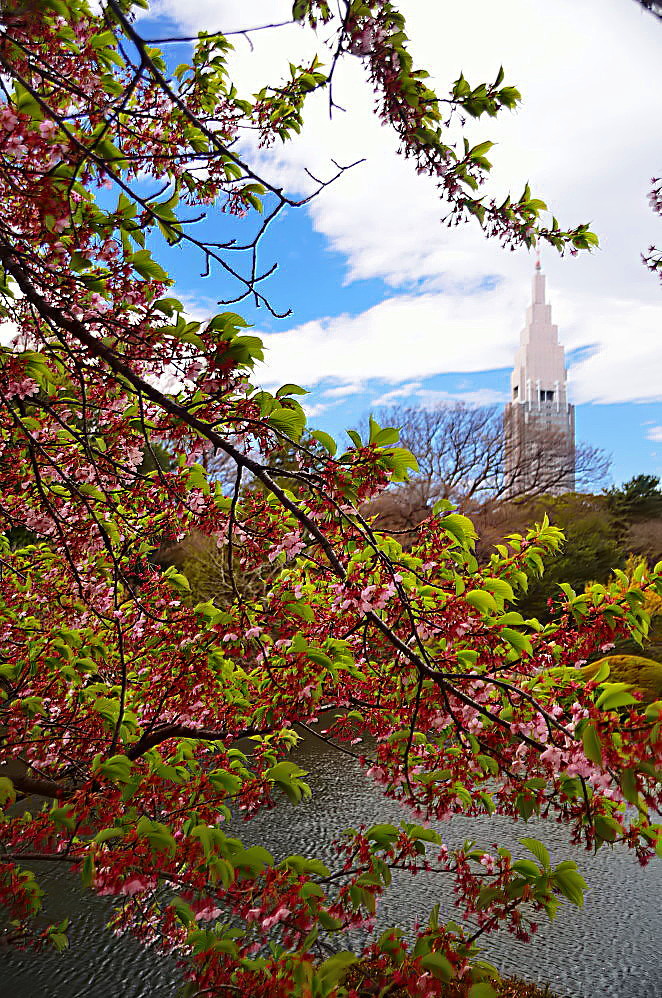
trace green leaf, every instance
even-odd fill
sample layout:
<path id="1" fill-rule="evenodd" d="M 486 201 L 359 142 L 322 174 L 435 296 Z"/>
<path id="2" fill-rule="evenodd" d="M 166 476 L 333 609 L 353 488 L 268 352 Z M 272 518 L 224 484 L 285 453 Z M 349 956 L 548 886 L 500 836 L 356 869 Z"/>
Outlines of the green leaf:
<path id="1" fill-rule="evenodd" d="M 96 873 L 95 868 L 94 859 L 92 855 L 88 854 L 85 858 L 82 864 L 80 873 L 82 886 L 86 888 L 90 887 L 94 882 Z"/>
<path id="2" fill-rule="evenodd" d="M 169 278 L 167 273 L 152 257 L 150 251 L 146 249 L 142 249 L 130 256 L 129 261 L 140 276 L 147 280 L 154 279 L 163 282 L 169 282 Z"/>
<path id="3" fill-rule="evenodd" d="M 208 774 L 208 779 L 216 791 L 223 791 L 234 796 L 241 788 L 242 784 L 242 779 L 235 773 L 229 772 L 225 770 L 216 770 Z"/>
<path id="4" fill-rule="evenodd" d="M 161 823 L 149 819 L 144 816 L 139 819 L 137 826 L 137 831 L 139 836 L 147 839 L 154 853 L 165 852 L 172 858 L 176 850 L 176 843 L 168 827 Z"/>
<path id="5" fill-rule="evenodd" d="M 322 993 L 326 995 L 333 989 L 344 976 L 349 967 L 358 962 L 358 958 L 355 954 L 348 951 L 341 951 L 323 961 L 315 971 L 315 977 L 321 984 L 323 989 Z"/>
<path id="6" fill-rule="evenodd" d="M 411 838 L 440 845 L 442 844 L 442 839 L 439 833 L 429 828 L 420 825 L 403 822 L 403 826 Z"/>
<path id="7" fill-rule="evenodd" d="M 634 805 L 638 805 L 639 799 L 637 784 L 636 773 L 634 769 L 626 769 L 621 772 L 620 784 L 623 795 L 628 802 Z"/>
<path id="8" fill-rule="evenodd" d="M 534 813 L 532 812 L 539 810 L 536 800 L 532 795 L 521 793 L 516 798 L 516 806 L 521 816 L 526 820 Z M 501 717 L 503 718 L 505 712 L 501 711 Z"/>
<path id="9" fill-rule="evenodd" d="M 454 977 L 454 968 L 450 962 L 444 954 L 437 952 L 432 952 L 422 957 L 421 964 L 425 970 L 429 970 L 435 978 L 448 984 Z"/>
<path id="10" fill-rule="evenodd" d="M 93 36 L 90 40 L 90 46 L 96 50 L 106 47 L 113 47 L 115 44 L 115 37 L 112 31 L 107 30 Z"/>
<path id="11" fill-rule="evenodd" d="M 371 841 L 375 842 L 379 847 L 386 848 L 390 848 L 397 839 L 399 835 L 399 831 L 397 827 L 391 824 L 379 824 L 370 827 L 366 833 L 366 837 Z"/>
<path id="12" fill-rule="evenodd" d="M 309 659 L 326 670 L 332 669 L 333 663 L 330 657 L 320 649 L 310 647 L 306 650 L 306 654 Z"/>
<path id="13" fill-rule="evenodd" d="M 598 765 L 602 765 L 602 752 L 601 743 L 595 727 L 591 724 L 587 724 L 583 730 L 582 737 L 584 752 L 587 758 Z"/>
<path id="14" fill-rule="evenodd" d="M 311 622 L 315 620 L 315 613 L 310 605 L 300 600 L 293 600 L 290 602 L 286 602 L 285 604 L 288 610 L 307 622 Z"/>
<path id="15" fill-rule="evenodd" d="M 24 114 L 28 115 L 35 120 L 42 120 L 44 116 L 44 112 L 35 97 L 18 82 L 14 82 L 14 90 L 13 101 L 17 110 Z"/>
<path id="16" fill-rule="evenodd" d="M 191 837 L 199 839 L 203 849 L 206 859 L 210 856 L 214 850 L 214 829 L 207 825 L 201 823 L 193 827 L 189 833 Z"/>
<path id="17" fill-rule="evenodd" d="M 99 764 L 96 768 L 93 765 L 93 772 L 100 772 L 109 779 L 117 782 L 128 783 L 131 777 L 132 761 L 123 755 L 114 755 L 104 762 Z"/>
<path id="18" fill-rule="evenodd" d="M 376 436 L 381 432 L 381 427 L 371 414 L 369 418 L 369 443 L 374 445 Z"/>
<path id="19" fill-rule="evenodd" d="M 68 936 L 64 932 L 52 931 L 50 928 L 47 934 L 47 941 L 54 947 L 57 952 L 61 952 L 69 946 Z"/>
<path id="20" fill-rule="evenodd" d="M 236 313 L 230 312 L 220 313 L 213 317 L 208 324 L 207 331 L 217 331 L 222 333 L 226 336 L 232 337 L 239 328 L 248 328 L 249 324 L 243 317 Z"/>
<path id="21" fill-rule="evenodd" d="M 318 876 L 324 877 L 328 877 L 331 872 L 327 866 L 315 858 L 309 859 L 300 855 L 292 855 L 285 858 L 282 863 L 282 866 L 292 869 L 298 874 L 302 874 L 311 873 Z"/>
<path id="22" fill-rule="evenodd" d="M 482 581 L 482 586 L 493 593 L 496 597 L 506 601 L 513 601 L 515 597 L 511 585 L 505 580 L 498 578 L 484 578 Z"/>
<path id="23" fill-rule="evenodd" d="M 170 566 L 163 575 L 176 590 L 191 593 L 191 588 L 186 576 L 176 570 L 175 566 Z"/>
<path id="24" fill-rule="evenodd" d="M 226 615 L 215 606 L 212 600 L 208 600 L 197 604 L 193 607 L 193 611 L 204 619 L 209 626 L 213 626 L 223 619 Z"/>
<path id="25" fill-rule="evenodd" d="M 612 843 L 622 834 L 622 829 L 616 820 L 603 815 L 598 815 L 595 819 L 594 824 L 597 837 L 601 840 Z"/>
<path id="26" fill-rule="evenodd" d="M 495 899 L 504 897 L 501 889 L 489 886 L 486 886 L 481 889 L 476 904 L 478 910 L 482 910 L 491 904 Z"/>
<path id="27" fill-rule="evenodd" d="M 66 805 L 62 807 L 53 806 L 50 812 L 50 817 L 55 823 L 64 827 L 69 831 L 73 831 L 75 827 L 75 822 L 72 816 L 72 808 Z"/>
<path id="28" fill-rule="evenodd" d="M 442 519 L 441 523 L 442 529 L 447 531 L 465 548 L 472 547 L 477 536 L 474 526 L 470 519 L 462 514 L 454 513 L 450 513 Z M 437 512 L 437 505 L 435 505 L 435 512 Z"/>
<path id="29" fill-rule="evenodd" d="M 489 982 L 483 981 L 473 984 L 469 990 L 467 998 L 497 998 L 497 992 Z"/>
<path id="30" fill-rule="evenodd" d="M 417 471 L 419 466 L 417 461 L 413 454 L 408 450 L 404 448 L 394 448 L 393 450 L 384 452 L 384 456 L 382 460 L 391 472 L 391 481 L 395 483 L 407 481 L 409 477 L 409 471 Z"/>
<path id="31" fill-rule="evenodd" d="M 295 384 L 288 383 L 284 385 L 276 391 L 276 398 L 280 398 L 297 394 L 300 395 L 304 395 L 309 394 L 309 391 Z"/>
<path id="32" fill-rule="evenodd" d="M 631 695 L 628 690 L 632 689 L 632 684 L 619 682 L 613 683 L 604 683 L 602 686 L 602 691 L 596 702 L 596 706 L 604 711 L 615 709 L 619 707 L 632 705 L 637 703 L 636 698 Z"/>
<path id="33" fill-rule="evenodd" d="M 329 931 L 336 931 L 341 928 L 342 924 L 343 924 L 341 920 L 328 914 L 328 912 L 321 910 L 318 915 L 319 921 L 323 928 Z"/>
<path id="34" fill-rule="evenodd" d="M 610 667 L 607 659 L 600 667 L 597 671 L 592 677 L 592 681 L 596 683 L 601 684 L 609 676 L 610 672 Z"/>
<path id="35" fill-rule="evenodd" d="M 307 775 L 307 771 L 303 770 L 296 764 L 288 760 L 283 760 L 266 771 L 265 777 L 279 786 L 294 805 L 298 803 L 303 799 L 311 796 L 310 787 L 300 778 Z"/>
<path id="36" fill-rule="evenodd" d="M 108 137 L 95 140 L 92 146 L 96 155 L 110 162 L 115 166 L 122 169 L 126 162 L 125 157 L 119 148 Z"/>
<path id="37" fill-rule="evenodd" d="M 512 866 L 513 870 L 519 873 L 527 879 L 537 879 L 540 875 L 540 869 L 537 864 L 530 860 L 517 860 Z"/>
<path id="38" fill-rule="evenodd" d="M 239 869 L 249 870 L 253 875 L 262 871 L 265 867 L 273 865 L 274 861 L 273 857 L 267 850 L 260 846 L 253 846 L 247 849 L 243 849 L 232 855 L 232 863 Z"/>
<path id="39" fill-rule="evenodd" d="M 171 297 L 155 300 L 152 307 L 168 317 L 172 317 L 175 313 L 179 313 L 183 312 L 183 305 L 179 300 Z"/>
<path id="40" fill-rule="evenodd" d="M 282 406 L 276 406 L 270 413 L 268 417 L 269 424 L 279 431 L 296 440 L 298 440 L 306 424 L 306 416 L 299 405 L 291 408 Z"/>
<path id="41" fill-rule="evenodd" d="M 485 155 L 494 145 L 494 143 L 490 141 L 486 141 L 481 143 L 470 149 L 469 155 L 472 157 L 481 157 Z"/>
<path id="42" fill-rule="evenodd" d="M 659 714 L 662 710 L 662 700 L 656 700 L 648 705 L 646 708 L 645 715 L 648 719 L 652 720 L 656 720 Z"/>
<path id="43" fill-rule="evenodd" d="M 195 923 L 195 914 L 189 905 L 179 897 L 176 897 L 171 899 L 169 906 L 175 913 L 177 918 L 183 925 L 187 926 Z"/>
<path id="44" fill-rule="evenodd" d="M 327 451 L 332 458 L 337 453 L 337 444 L 333 437 L 324 431 L 314 430 L 310 435 L 321 444 Z"/>
<path id="45" fill-rule="evenodd" d="M 114 838 L 123 838 L 125 833 L 123 829 L 115 827 L 109 827 L 98 832 L 94 839 L 96 843 L 102 844 Z"/>
<path id="46" fill-rule="evenodd" d="M 378 431 L 371 442 L 376 446 L 383 447 L 397 443 L 400 437 L 400 432 L 397 428 L 387 427 Z"/>
<path id="47" fill-rule="evenodd" d="M 523 651 L 530 655 L 533 651 L 531 641 L 525 634 L 506 627 L 501 630 L 501 637 L 509 644 L 518 651 Z"/>
<path id="48" fill-rule="evenodd" d="M 584 899 L 584 892 L 587 887 L 586 882 L 577 871 L 568 869 L 561 871 L 557 869 L 553 875 L 553 881 L 559 892 L 573 904 L 578 907 L 583 907 Z"/>
<path id="49" fill-rule="evenodd" d="M 0 804 L 4 805 L 5 803 L 13 804 L 16 799 L 16 794 L 13 783 L 9 778 L 2 776 L 0 779 Z"/>
<path id="50" fill-rule="evenodd" d="M 71 255 L 69 263 L 73 271 L 79 272 L 91 266 L 91 260 L 78 251 L 74 251 Z"/>
<path id="51" fill-rule="evenodd" d="M 549 869 L 551 864 L 550 854 L 542 842 L 533 838 L 528 838 L 524 837 L 518 841 L 534 855 L 545 869 Z"/>
<path id="52" fill-rule="evenodd" d="M 469 604 L 481 612 L 485 614 L 498 610 L 498 606 L 492 594 L 480 589 L 473 589 L 465 593 L 465 598 Z"/>

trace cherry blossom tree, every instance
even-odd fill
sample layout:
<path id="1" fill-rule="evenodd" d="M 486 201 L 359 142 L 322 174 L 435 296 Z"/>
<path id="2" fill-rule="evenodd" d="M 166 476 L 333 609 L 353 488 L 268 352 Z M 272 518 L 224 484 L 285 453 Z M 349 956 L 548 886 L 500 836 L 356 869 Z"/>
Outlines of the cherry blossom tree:
<path id="1" fill-rule="evenodd" d="M 480 937 L 500 926 L 526 939 L 542 915 L 554 916 L 559 895 L 580 905 L 584 883 L 571 859 L 552 868 L 545 845 L 524 836 L 527 859 L 473 845 L 451 851 L 426 821 L 456 814 L 546 815 L 567 823 L 576 841 L 590 848 L 617 841 L 648 862 L 660 840 L 650 815 L 659 805 L 660 707 L 623 683 L 610 683 L 607 663 L 588 681 L 571 667 L 606 652 L 619 634 L 644 635 L 649 620 L 641 604 L 661 578 L 644 570 L 578 596 L 565 586 L 552 624 L 522 620 L 515 601 L 562 538 L 546 521 L 500 547 L 485 570 L 477 567 L 472 523 L 439 501 L 408 552 L 361 517 L 359 507 L 414 466 L 393 430 L 375 425 L 342 454 L 327 434 L 307 435 L 296 384 L 269 394 L 250 381 L 262 347 L 239 314 L 224 310 L 205 323 L 191 321 L 151 251 L 157 236 L 196 253 L 235 301 L 249 296 L 269 309 L 258 250 L 274 216 L 301 205 L 242 158 L 240 137 L 248 130 L 264 144 L 287 139 L 301 127 L 308 94 L 329 86 L 340 59 L 362 59 L 382 117 L 417 170 L 435 176 L 449 222 L 472 221 L 508 246 L 547 241 L 560 250 L 590 248 L 597 240 L 584 224 L 564 231 L 529 191 L 499 203 L 483 194 L 489 144 L 447 143 L 447 119 L 496 114 L 520 98 L 502 79 L 472 87 L 462 76 L 442 102 L 411 63 L 402 15 L 384 0 L 342 3 L 340 18 L 321 0 L 296 0 L 293 16 L 311 31 L 320 26 L 335 40 L 328 70 L 316 59 L 247 100 L 228 76 L 229 39 L 215 30 L 191 40 L 189 61 L 178 66 L 139 30 L 133 3 L 111 0 L 96 14 L 81 0 L 6 1 L 2 6 L 0 140 L 0 297 L 14 339 L 1 348 L 1 651 L 0 900 L 7 914 L 5 937 L 19 947 L 65 946 L 66 925 L 49 925 L 41 913 L 43 862 L 57 862 L 87 888 L 116 899 L 114 927 L 179 956 L 190 995 L 356 995 L 342 983 L 350 963 L 368 959 L 376 985 L 397 984 L 418 995 L 440 995 L 451 978 L 473 998 L 489 998 L 495 971 L 475 958 Z M 363 738 L 362 765 L 386 795 L 409 805 L 412 821 L 356 829 L 337 842 L 334 869 L 312 856 L 275 857 L 224 831 L 224 821 L 309 796 L 306 775 L 288 755 L 304 729 L 349 752 Z M 463 925 L 434 911 L 411 943 L 396 926 L 355 954 L 342 948 L 349 928 L 370 925 L 393 870 L 445 870 L 455 881 Z M 229 586 L 222 605 L 192 600 L 188 578 L 174 566 L 159 570 L 154 554 L 194 530 L 214 540 L 226 555 Z M 259 222 L 245 243 L 223 233 L 223 212 Z M 270 584 L 251 592 L 233 573 L 266 569 Z M 210 448 L 234 473 L 221 481 L 208 471 Z M 218 221 L 212 242 L 192 223 L 211 212 Z M 172 460 L 144 460 L 164 440 Z M 297 453 L 291 467 L 275 459 L 285 444 Z"/>

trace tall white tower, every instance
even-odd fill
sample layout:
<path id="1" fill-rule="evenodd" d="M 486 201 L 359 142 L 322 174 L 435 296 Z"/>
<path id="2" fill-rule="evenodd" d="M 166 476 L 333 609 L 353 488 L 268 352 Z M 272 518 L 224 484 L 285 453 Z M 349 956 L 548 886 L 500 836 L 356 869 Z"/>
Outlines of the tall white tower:
<path id="1" fill-rule="evenodd" d="M 534 275 L 532 304 L 527 309 L 526 323 L 521 333 L 520 344 L 511 378 L 511 398 L 504 415 L 505 443 L 506 492 L 512 496 L 535 492 L 561 494 L 575 489 L 575 444 L 574 407 L 568 403 L 564 350 L 558 339 L 558 330 L 551 320 L 551 306 L 545 302 L 545 278 L 537 261 Z"/>

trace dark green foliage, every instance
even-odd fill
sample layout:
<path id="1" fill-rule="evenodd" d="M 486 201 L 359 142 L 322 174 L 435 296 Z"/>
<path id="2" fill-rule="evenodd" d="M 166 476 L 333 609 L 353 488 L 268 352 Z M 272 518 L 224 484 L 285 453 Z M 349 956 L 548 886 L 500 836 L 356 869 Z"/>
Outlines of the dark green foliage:
<path id="1" fill-rule="evenodd" d="M 12 551 L 20 549 L 29 545 L 39 543 L 39 538 L 36 533 L 21 525 L 16 525 L 4 531 L 5 535 L 8 540 Z"/>
<path id="2" fill-rule="evenodd" d="M 615 521 L 621 547 L 628 552 L 644 558 L 651 567 L 662 558 L 662 491 L 659 477 L 652 475 L 642 474 L 634 477 L 620 487 L 609 490 L 606 494 L 608 508 Z"/>
<path id="3" fill-rule="evenodd" d="M 613 568 L 623 568 L 627 554 L 621 543 L 618 527 L 604 497 L 570 494 L 558 497 L 544 497 L 527 506 L 528 522 L 538 521 L 546 511 L 551 522 L 563 530 L 566 540 L 561 552 L 548 561 L 543 576 L 530 586 L 529 592 L 521 597 L 518 608 L 525 617 L 536 617 L 544 621 L 550 617 L 549 600 L 562 597 L 558 584 L 565 582 L 578 592 L 582 592 L 587 582 L 606 582 Z"/>
<path id="4" fill-rule="evenodd" d="M 198 531 L 193 531 L 176 545 L 159 552 L 158 563 L 163 567 L 174 566 L 184 574 L 190 585 L 192 603 L 212 600 L 219 606 L 225 606 L 244 599 L 251 599 L 260 595 L 268 585 L 270 579 L 277 573 L 277 568 L 269 564 L 247 567 L 241 560 L 241 549 L 235 545 L 230 572 L 227 545 L 223 543 L 219 546 L 215 537 L 210 537 Z"/>
<path id="5" fill-rule="evenodd" d="M 619 488 L 612 488 L 606 492 L 609 509 L 616 517 L 628 519 L 634 517 L 641 518 L 662 517 L 662 491 L 660 487 L 660 478 L 653 475 L 642 474 L 635 476 Z"/>
<path id="6" fill-rule="evenodd" d="M 145 449 L 141 463 L 137 469 L 137 473 L 141 475 L 146 475 L 154 471 L 159 468 L 163 471 L 171 471 L 175 463 L 174 459 L 172 455 L 165 445 L 157 442 L 150 441 L 149 447 Z"/>
<path id="7" fill-rule="evenodd" d="M 643 558 L 652 566 L 662 557 L 662 494 L 659 477 L 642 474 L 634 477 L 619 488 L 613 488 L 602 495 L 571 493 L 561 496 L 543 496 L 528 502 L 502 503 L 491 509 L 487 507 L 476 518 L 481 538 L 478 548 L 480 560 L 486 560 L 493 544 L 512 531 L 522 531 L 530 523 L 540 521 L 546 512 L 551 522 L 562 529 L 566 538 L 562 551 L 546 563 L 544 575 L 530 586 L 529 592 L 521 597 L 518 609 L 526 616 L 548 620 L 552 611 L 548 601 L 560 599 L 559 583 L 566 582 L 579 593 L 590 582 L 606 583 L 613 569 L 623 568 L 630 553 Z"/>

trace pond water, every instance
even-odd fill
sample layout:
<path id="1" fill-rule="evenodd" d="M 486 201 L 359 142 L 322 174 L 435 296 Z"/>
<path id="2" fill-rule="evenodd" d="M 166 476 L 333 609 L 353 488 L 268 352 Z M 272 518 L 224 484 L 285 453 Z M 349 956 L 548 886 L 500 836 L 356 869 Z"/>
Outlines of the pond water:
<path id="1" fill-rule="evenodd" d="M 526 835 L 542 839 L 550 850 L 553 862 L 575 859 L 590 888 L 583 910 L 562 903 L 554 923 L 543 922 L 532 942 L 524 945 L 503 932 L 487 938 L 483 954 L 503 971 L 548 984 L 563 998 L 662 998 L 662 862 L 656 859 L 643 870 L 627 850 L 604 847 L 595 855 L 572 846 L 564 828 L 551 822 L 531 819 L 526 825 L 498 817 L 470 819 L 459 817 L 443 824 L 443 836 L 450 846 L 470 837 L 488 849 L 495 841 L 524 855 L 516 840 Z M 82 892 L 56 869 L 47 874 L 55 889 L 48 913 L 54 918 L 71 917 L 71 948 L 63 953 L 37 956 L 4 952 L 1 957 L 0 998 L 137 998 L 175 998 L 180 980 L 172 962 L 145 950 L 127 938 L 117 939 L 104 928 L 110 908 L 109 899 Z M 247 844 L 263 843 L 278 859 L 293 852 L 331 859 L 330 841 L 346 826 L 411 818 L 404 807 L 384 799 L 351 757 L 334 751 L 313 736 L 306 736 L 292 757 L 308 772 L 314 798 L 294 808 L 285 804 L 254 819 L 237 830 Z M 441 917 L 458 918 L 448 886 L 441 875 L 396 875 L 381 904 L 379 924 L 409 927 L 418 919 L 425 921 L 434 903 L 441 902 Z"/>

